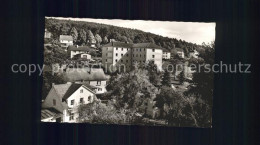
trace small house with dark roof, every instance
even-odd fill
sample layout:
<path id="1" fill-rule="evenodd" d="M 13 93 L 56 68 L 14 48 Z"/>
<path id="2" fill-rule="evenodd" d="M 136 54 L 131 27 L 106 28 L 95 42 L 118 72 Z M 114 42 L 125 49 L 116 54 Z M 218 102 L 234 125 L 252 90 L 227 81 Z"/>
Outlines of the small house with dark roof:
<path id="1" fill-rule="evenodd" d="M 62 46 L 63 47 L 67 47 L 71 45 L 73 45 L 73 37 L 69 35 L 60 35 L 59 40 Z"/>
<path id="2" fill-rule="evenodd" d="M 171 54 L 170 50 L 166 49 L 167 48 L 162 48 L 163 52 L 163 56 L 162 54 L 163 59 L 167 60 L 171 58 Z"/>
<path id="3" fill-rule="evenodd" d="M 76 108 L 81 104 L 86 104 L 91 103 L 93 102 L 95 98 L 95 93 L 93 89 L 88 87 L 83 84 L 69 83 L 65 84 L 53 84 L 51 89 L 48 94 L 45 100 L 43 101 L 42 106 L 42 110 L 49 113 L 50 114 L 52 114 L 45 110 L 50 110 L 50 108 L 54 108 L 58 112 L 62 114 L 62 122 L 76 122 L 77 116 L 78 118 L 77 110 Z M 44 119 L 50 118 L 48 116 Z"/>
<path id="4" fill-rule="evenodd" d="M 91 59 L 91 55 L 89 54 L 91 51 L 95 51 L 95 49 L 88 46 L 81 46 L 75 45 L 77 46 L 68 46 L 67 50 L 70 55 L 70 58 L 75 58 L 73 57 L 79 54 L 83 54 L 79 56 L 81 57 L 80 58 L 82 57 L 80 56 L 85 57 L 86 57 L 90 59 Z"/>
<path id="5" fill-rule="evenodd" d="M 155 44 L 151 43 L 138 43 L 132 44 L 134 43 L 120 42 L 110 42 L 102 47 L 102 63 L 105 68 L 108 72 L 121 71 L 130 71 L 133 67 L 135 65 L 142 65 L 146 63 L 151 60 L 156 64 L 159 69 L 161 69 L 162 65 L 162 48 L 159 46 Z"/>

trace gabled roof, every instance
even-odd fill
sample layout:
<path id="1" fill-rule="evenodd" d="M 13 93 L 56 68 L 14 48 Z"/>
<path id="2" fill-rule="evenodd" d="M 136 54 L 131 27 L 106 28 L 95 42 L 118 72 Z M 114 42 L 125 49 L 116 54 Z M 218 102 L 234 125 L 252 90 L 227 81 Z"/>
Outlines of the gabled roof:
<path id="1" fill-rule="evenodd" d="M 136 43 L 135 45 L 134 43 L 132 47 L 135 48 L 156 48 L 163 49 L 161 47 L 153 43 Z"/>
<path id="2" fill-rule="evenodd" d="M 68 51 L 91 51 L 95 50 L 95 49 L 88 46 L 77 46 L 79 47 L 75 46 L 68 46 Z"/>
<path id="3" fill-rule="evenodd" d="M 54 83 L 53 87 L 55 90 L 55 91 L 59 96 L 59 97 L 63 98 L 63 97 L 69 88 L 72 84 L 68 83 L 70 84 L 59 84 L 55 85 Z"/>
<path id="4" fill-rule="evenodd" d="M 82 81 L 82 80 L 87 81 L 100 81 L 107 80 L 107 77 L 106 77 L 102 68 L 84 68 L 70 69 L 68 68 L 63 74 L 65 80 L 69 82 Z"/>
<path id="5" fill-rule="evenodd" d="M 70 87 L 65 94 L 62 99 L 66 99 L 65 100 L 67 99 L 76 91 L 82 86 L 86 89 L 93 93 L 94 95 L 95 92 L 89 88 L 82 84 L 79 84 L 73 83 Z"/>
<path id="6" fill-rule="evenodd" d="M 136 44 L 131 43 L 117 42 L 111 42 L 107 44 L 102 47 L 112 47 L 110 46 L 117 47 L 132 48 L 155 48 L 162 49 L 161 47 L 153 43 L 134 43 Z"/>
<path id="7" fill-rule="evenodd" d="M 60 40 L 64 40 L 73 41 L 73 37 L 69 35 L 60 35 Z"/>
<path id="8" fill-rule="evenodd" d="M 111 42 L 107 44 L 102 47 L 112 47 L 110 46 L 118 47 L 131 48 L 133 44 L 129 43 L 119 42 Z"/>

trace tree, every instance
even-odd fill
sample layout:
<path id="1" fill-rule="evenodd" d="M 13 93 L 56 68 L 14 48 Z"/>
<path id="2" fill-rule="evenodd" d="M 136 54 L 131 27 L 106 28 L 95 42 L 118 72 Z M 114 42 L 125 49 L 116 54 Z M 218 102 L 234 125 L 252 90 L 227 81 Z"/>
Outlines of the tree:
<path id="1" fill-rule="evenodd" d="M 95 37 L 96 43 L 99 44 L 102 42 L 102 39 L 99 34 L 96 34 Z"/>
<path id="2" fill-rule="evenodd" d="M 104 44 L 108 43 L 108 40 L 106 36 L 105 36 L 102 41 L 103 45 Z"/>
<path id="3" fill-rule="evenodd" d="M 50 71 L 43 71 L 43 81 L 42 94 L 43 98 L 41 99 L 45 99 L 45 98 L 48 94 L 48 93 L 50 90 L 52 86 L 52 83 L 58 84 L 62 84 L 66 83 L 66 82 L 63 77 L 62 75 L 56 73 L 53 75 L 51 71 L 51 68 Z M 50 66 L 45 66 L 46 68 L 49 67 L 50 69 Z"/>
<path id="4" fill-rule="evenodd" d="M 162 80 L 162 85 L 166 86 L 171 87 L 171 81 L 170 72 L 166 70 L 165 70 Z"/>
<path id="5" fill-rule="evenodd" d="M 86 33 L 84 29 L 81 29 L 79 35 L 79 41 L 82 45 L 82 43 L 86 43 L 87 38 Z"/>
<path id="6" fill-rule="evenodd" d="M 73 41 L 76 42 L 78 37 L 78 33 L 76 28 L 74 27 L 73 26 L 70 32 L 70 34 L 73 38 Z"/>
<path id="7" fill-rule="evenodd" d="M 86 37 L 87 35 L 87 41 L 90 43 L 96 43 L 95 37 L 94 37 L 93 33 L 89 30 L 88 29 L 87 33 Z"/>
<path id="8" fill-rule="evenodd" d="M 185 76 L 184 71 L 183 69 L 179 75 L 179 80 L 180 84 L 183 84 L 185 80 Z"/>
<path id="9" fill-rule="evenodd" d="M 156 63 L 155 65 L 154 61 L 149 61 L 147 65 L 146 64 L 146 69 L 148 72 L 149 81 L 155 86 L 160 86 L 161 84 L 161 74 L 158 69 Z"/>
<path id="10" fill-rule="evenodd" d="M 150 43 L 155 43 L 154 39 L 151 37 L 148 38 L 148 39 Z"/>

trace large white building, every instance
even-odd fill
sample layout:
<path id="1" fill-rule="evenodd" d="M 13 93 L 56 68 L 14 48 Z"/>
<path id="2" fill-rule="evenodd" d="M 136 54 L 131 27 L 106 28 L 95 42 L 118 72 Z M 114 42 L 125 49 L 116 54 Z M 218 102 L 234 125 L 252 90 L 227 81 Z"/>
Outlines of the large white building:
<path id="1" fill-rule="evenodd" d="M 151 60 L 157 65 L 158 69 L 162 69 L 162 57 L 163 53 L 162 48 L 152 43 L 140 43 L 132 44 L 120 42 L 110 42 L 102 47 L 102 64 L 104 67 L 106 71 L 111 72 L 115 71 L 120 68 L 120 71 L 123 71 L 123 67 L 126 71 L 132 70 L 130 69 L 137 63 L 140 65 L 146 63 Z"/>

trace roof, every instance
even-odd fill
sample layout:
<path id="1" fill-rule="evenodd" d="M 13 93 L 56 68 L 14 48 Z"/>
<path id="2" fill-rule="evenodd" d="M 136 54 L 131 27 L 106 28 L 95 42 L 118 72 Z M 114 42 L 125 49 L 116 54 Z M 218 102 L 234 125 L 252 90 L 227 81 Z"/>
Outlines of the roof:
<path id="1" fill-rule="evenodd" d="M 68 68 L 63 74 L 65 80 L 69 82 L 82 81 L 82 80 L 87 81 L 100 81 L 107 80 L 107 77 L 106 77 L 102 68 L 84 68 L 70 69 Z"/>
<path id="2" fill-rule="evenodd" d="M 133 44 L 133 48 L 156 48 L 163 49 L 161 47 L 153 43 L 135 43 L 137 44 Z"/>
<path id="3" fill-rule="evenodd" d="M 44 119 L 52 117 L 57 118 L 55 117 L 60 117 L 62 115 L 59 111 L 54 108 L 45 108 L 47 109 L 42 109 L 41 112 L 41 119 Z"/>
<path id="4" fill-rule="evenodd" d="M 92 89 L 89 88 L 82 84 L 79 84 L 73 83 L 69 88 L 65 94 L 62 99 L 66 99 L 65 100 L 69 98 L 72 94 L 82 86 L 86 89 L 93 93 L 94 93 Z"/>
<path id="5" fill-rule="evenodd" d="M 59 84 L 55 85 L 54 83 L 53 87 L 58 95 L 59 95 L 59 97 L 63 98 L 63 97 L 69 88 L 72 84 L 68 83 L 66 84 Z"/>
<path id="6" fill-rule="evenodd" d="M 122 47 L 131 48 L 133 44 L 129 43 L 119 42 L 111 42 L 107 44 L 102 47 L 112 47 L 110 46 L 118 47 Z"/>
<path id="7" fill-rule="evenodd" d="M 183 49 L 179 48 L 174 48 L 178 51 L 183 51 Z"/>
<path id="8" fill-rule="evenodd" d="M 69 35 L 60 35 L 60 40 L 64 40 L 73 41 L 73 37 Z"/>
<path id="9" fill-rule="evenodd" d="M 79 47 L 75 46 L 68 46 L 68 51 L 90 51 L 95 50 L 95 49 L 88 46 L 77 46 Z"/>
<path id="10" fill-rule="evenodd" d="M 102 47 L 112 47 L 110 46 L 118 47 L 133 48 L 157 48 L 162 49 L 161 47 L 153 43 L 134 43 L 136 44 L 131 43 L 117 42 L 111 42 L 107 44 Z"/>
<path id="11" fill-rule="evenodd" d="M 171 51 L 165 48 L 160 48 L 164 51 L 162 52 L 169 52 Z"/>

